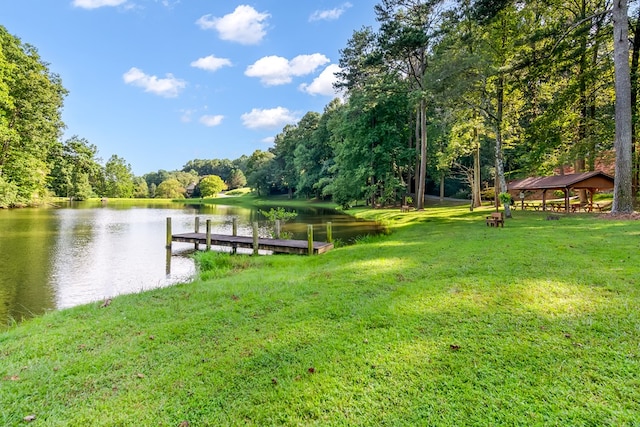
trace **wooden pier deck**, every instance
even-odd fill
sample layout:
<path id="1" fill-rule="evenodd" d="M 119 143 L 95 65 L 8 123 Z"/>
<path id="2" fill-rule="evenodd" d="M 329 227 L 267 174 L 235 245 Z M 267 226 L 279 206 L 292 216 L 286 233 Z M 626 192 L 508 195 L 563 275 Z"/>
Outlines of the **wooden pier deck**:
<path id="1" fill-rule="evenodd" d="M 280 239 L 258 238 L 258 249 L 272 251 L 273 253 L 294 254 L 304 255 L 309 253 L 309 244 L 307 240 L 288 240 Z M 254 249 L 254 241 L 252 237 L 246 236 L 234 236 L 230 235 L 210 234 L 210 245 L 235 248 L 239 248 Z M 206 233 L 194 233 L 171 234 L 171 240 L 175 242 L 180 242 L 207 245 L 207 237 Z M 313 241 L 313 254 L 321 254 L 330 250 L 334 247 L 333 243 L 321 242 Z"/>

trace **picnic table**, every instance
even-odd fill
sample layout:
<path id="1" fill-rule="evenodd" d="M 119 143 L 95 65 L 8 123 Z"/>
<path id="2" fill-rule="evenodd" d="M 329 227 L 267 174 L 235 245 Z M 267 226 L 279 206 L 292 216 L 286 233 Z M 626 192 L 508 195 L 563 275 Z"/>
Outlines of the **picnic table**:
<path id="1" fill-rule="evenodd" d="M 522 204 L 523 209 L 525 210 L 531 208 L 529 209 L 533 209 L 537 211 L 541 209 L 541 205 L 539 204 L 525 202 L 525 203 Z"/>

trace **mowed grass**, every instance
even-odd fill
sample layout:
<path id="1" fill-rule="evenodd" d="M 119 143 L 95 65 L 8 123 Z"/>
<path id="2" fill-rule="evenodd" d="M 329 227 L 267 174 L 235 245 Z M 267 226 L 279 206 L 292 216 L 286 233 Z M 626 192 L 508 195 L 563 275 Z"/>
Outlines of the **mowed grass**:
<path id="1" fill-rule="evenodd" d="M 115 299 L 106 308 L 97 303 L 45 315 L 0 334 L 0 425 L 23 425 L 25 416 L 36 416 L 31 425 L 64 426 L 197 426 L 245 425 L 398 426 L 522 425 L 623 426 L 640 425 L 640 222 L 604 220 L 597 215 L 579 214 L 547 222 L 545 213 L 516 211 L 503 230 L 484 226 L 487 209 L 439 207 L 405 214 L 395 210 L 358 210 L 358 216 L 381 219 L 391 228 L 391 235 L 368 238 L 317 257 L 285 256 L 253 257 L 206 254 L 202 260 L 205 280 Z"/>

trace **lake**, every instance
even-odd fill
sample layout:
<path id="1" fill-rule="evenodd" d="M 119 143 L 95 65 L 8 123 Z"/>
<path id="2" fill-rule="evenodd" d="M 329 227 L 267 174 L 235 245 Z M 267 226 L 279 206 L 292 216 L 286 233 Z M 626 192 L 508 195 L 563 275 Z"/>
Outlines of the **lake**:
<path id="1" fill-rule="evenodd" d="M 194 230 L 195 218 L 199 217 L 203 232 L 206 219 L 211 220 L 212 233 L 231 234 L 232 220 L 236 218 L 238 225 L 238 234 L 250 236 L 252 232 L 251 222 L 259 221 L 261 235 L 269 235 L 268 224 L 258 210 L 218 205 L 191 206 L 178 203 L 138 203 L 110 201 L 106 203 L 90 202 L 64 204 L 59 208 L 0 209 L 0 327 L 51 311 L 96 301 L 122 294 L 133 293 L 191 280 L 196 273 L 192 257 L 193 245 L 175 242 L 169 255 L 165 249 L 166 231 L 166 217 L 172 217 L 172 233 L 190 232 Z M 293 238 L 306 239 L 306 224 L 314 224 L 314 241 L 326 240 L 325 222 L 332 222 L 333 237 L 347 243 L 359 236 L 380 233 L 381 227 L 374 222 L 361 221 L 337 211 L 320 208 L 296 209 L 298 216 L 285 225 L 284 230 L 293 234 Z"/>

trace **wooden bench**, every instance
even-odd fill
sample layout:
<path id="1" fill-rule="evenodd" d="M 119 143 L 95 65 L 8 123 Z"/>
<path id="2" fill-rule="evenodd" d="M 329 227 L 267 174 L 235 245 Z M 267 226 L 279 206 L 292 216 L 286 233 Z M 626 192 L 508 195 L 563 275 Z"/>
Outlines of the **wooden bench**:
<path id="1" fill-rule="evenodd" d="M 409 208 L 410 209 L 408 205 L 402 205 L 401 208 L 401 212 L 409 212 Z"/>
<path id="2" fill-rule="evenodd" d="M 500 226 L 504 227 L 504 220 L 503 213 L 501 212 L 493 212 L 491 215 L 486 217 L 486 224 L 487 226 L 496 227 Z"/>

